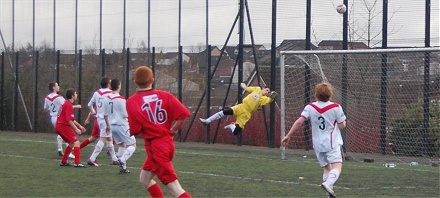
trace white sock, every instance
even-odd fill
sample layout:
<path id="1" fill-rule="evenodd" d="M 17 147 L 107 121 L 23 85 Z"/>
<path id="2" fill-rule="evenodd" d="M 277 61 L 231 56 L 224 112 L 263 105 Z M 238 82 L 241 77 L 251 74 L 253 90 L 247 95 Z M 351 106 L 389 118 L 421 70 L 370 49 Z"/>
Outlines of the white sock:
<path id="1" fill-rule="evenodd" d="M 120 159 L 121 159 L 121 161 L 125 164 L 128 159 L 132 156 L 136 149 L 134 146 L 128 146 L 125 151 L 123 155 L 122 155 Z"/>
<path id="2" fill-rule="evenodd" d="M 208 123 L 212 122 L 213 121 L 221 118 L 225 116 L 224 115 L 223 111 L 219 111 L 221 112 L 218 112 L 214 114 L 208 118 L 206 119 Z"/>
<path id="3" fill-rule="evenodd" d="M 333 169 L 328 173 L 328 177 L 326 181 L 325 182 L 331 186 L 333 186 L 336 181 L 337 181 L 340 174 L 337 170 Z"/>
<path id="4" fill-rule="evenodd" d="M 325 182 L 327 180 L 329 173 L 323 173 L 322 178 L 323 180 L 321 181 Z"/>
<path id="5" fill-rule="evenodd" d="M 59 135 L 58 134 L 56 139 L 57 145 L 58 152 L 59 151 L 63 151 L 62 144 L 63 140 L 61 136 Z"/>
<path id="6" fill-rule="evenodd" d="M 99 155 L 102 150 L 102 149 L 104 145 L 104 141 L 103 143 L 100 139 L 97 144 L 96 144 L 93 152 L 89 159 L 92 161 L 96 161 L 97 156 Z"/>
<path id="7" fill-rule="evenodd" d="M 117 154 L 118 159 L 119 158 L 121 158 L 121 155 L 122 157 L 126 149 L 125 147 L 119 146 Z"/>
<path id="8" fill-rule="evenodd" d="M 118 159 L 116 156 L 113 143 L 112 141 L 107 141 L 106 144 L 108 150 L 110 154 L 112 161 L 117 161 Z"/>

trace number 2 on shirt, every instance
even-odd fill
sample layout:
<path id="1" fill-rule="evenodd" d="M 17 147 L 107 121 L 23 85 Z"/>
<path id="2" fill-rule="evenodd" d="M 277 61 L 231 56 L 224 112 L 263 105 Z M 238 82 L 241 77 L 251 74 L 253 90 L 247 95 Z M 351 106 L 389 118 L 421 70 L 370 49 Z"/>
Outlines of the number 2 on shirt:
<path id="1" fill-rule="evenodd" d="M 149 103 L 144 103 L 142 107 L 142 110 L 147 112 L 149 118 L 151 122 L 158 124 L 164 124 L 167 119 L 167 112 L 163 109 L 161 109 L 162 104 L 162 100 L 155 100 L 157 101 L 147 102 Z"/>

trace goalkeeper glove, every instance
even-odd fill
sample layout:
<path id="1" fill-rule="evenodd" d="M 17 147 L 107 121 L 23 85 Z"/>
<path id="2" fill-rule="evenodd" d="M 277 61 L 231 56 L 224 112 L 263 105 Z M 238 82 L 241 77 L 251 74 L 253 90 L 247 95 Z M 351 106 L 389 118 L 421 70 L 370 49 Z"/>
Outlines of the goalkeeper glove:
<path id="1" fill-rule="evenodd" d="M 244 89 L 248 88 L 247 87 L 245 83 L 241 83 L 240 86 Z"/>
<path id="2" fill-rule="evenodd" d="M 277 97 L 278 93 L 274 91 L 271 91 L 270 96 L 271 99 L 273 100 Z"/>

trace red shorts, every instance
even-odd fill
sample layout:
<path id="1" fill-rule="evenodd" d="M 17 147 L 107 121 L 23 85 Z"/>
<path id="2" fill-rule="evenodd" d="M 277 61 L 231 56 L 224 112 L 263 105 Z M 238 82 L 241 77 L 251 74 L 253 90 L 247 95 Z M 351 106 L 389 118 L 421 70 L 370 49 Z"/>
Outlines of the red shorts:
<path id="1" fill-rule="evenodd" d="M 178 178 L 176 173 L 172 164 L 172 160 L 174 155 L 175 147 L 173 139 L 169 135 L 164 137 L 160 138 L 149 141 L 145 139 L 145 149 L 147 153 L 147 158 L 142 166 L 143 170 L 149 171 L 155 173 L 160 181 L 165 185 L 174 181 Z"/>
<path id="2" fill-rule="evenodd" d="M 71 126 L 60 124 L 56 124 L 56 133 L 61 136 L 64 141 L 68 143 L 73 143 L 79 140 L 76 134 L 71 127 Z"/>
<path id="3" fill-rule="evenodd" d="M 100 137 L 100 131 L 98 123 L 95 118 L 94 125 L 91 136 L 96 137 Z"/>

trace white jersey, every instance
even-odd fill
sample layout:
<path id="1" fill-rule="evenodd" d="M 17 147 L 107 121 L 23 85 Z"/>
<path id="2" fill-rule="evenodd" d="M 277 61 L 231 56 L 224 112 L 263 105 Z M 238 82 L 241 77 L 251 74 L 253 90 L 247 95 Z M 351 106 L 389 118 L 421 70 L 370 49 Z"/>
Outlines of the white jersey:
<path id="1" fill-rule="evenodd" d="M 110 93 L 112 94 L 107 95 L 104 100 L 104 114 L 108 116 L 110 126 L 111 125 L 128 125 L 128 119 L 127 121 L 128 115 L 126 109 L 126 99 L 122 96 L 118 94 Z"/>
<path id="2" fill-rule="evenodd" d="M 89 110 L 93 113 L 96 113 L 96 118 L 104 118 L 104 112 L 103 105 L 103 101 L 106 96 L 111 93 L 111 90 L 107 88 L 103 88 L 99 89 L 95 92 L 94 93 L 91 99 L 88 104 Z M 92 106 L 96 106 L 96 111 L 95 110 Z"/>
<path id="3" fill-rule="evenodd" d="M 55 93 L 51 93 L 45 97 L 44 104 L 44 109 L 48 109 L 51 117 L 57 117 L 58 115 L 59 110 L 61 106 L 65 101 L 64 97 L 60 94 Z"/>
<path id="4" fill-rule="evenodd" d="M 341 123 L 347 119 L 343 111 L 341 106 L 337 103 L 331 102 L 322 102 L 318 101 L 309 104 L 305 107 L 301 115 L 302 116 L 310 121 L 312 129 L 312 134 L 313 146 L 316 151 L 321 152 L 327 152 L 338 146 L 342 145 L 343 143 L 338 123 Z"/>

